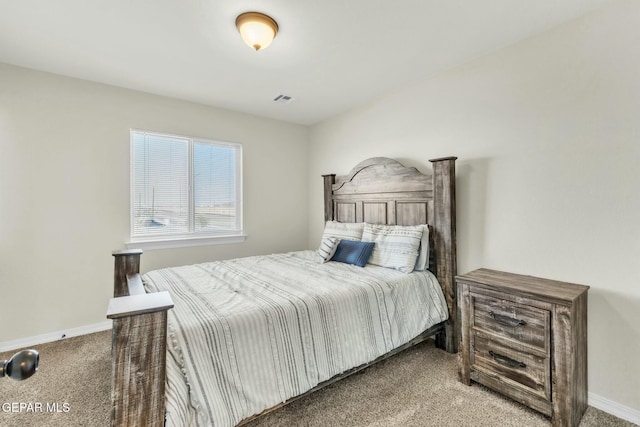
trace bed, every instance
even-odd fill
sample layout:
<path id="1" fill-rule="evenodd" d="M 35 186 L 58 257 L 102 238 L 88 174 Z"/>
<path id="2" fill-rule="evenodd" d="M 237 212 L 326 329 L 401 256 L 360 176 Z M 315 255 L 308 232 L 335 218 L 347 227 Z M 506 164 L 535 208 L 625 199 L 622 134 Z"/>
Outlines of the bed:
<path id="1" fill-rule="evenodd" d="M 429 225 L 428 270 L 410 272 L 373 265 L 362 267 L 340 262 L 320 262 L 315 250 L 243 258 L 153 271 L 139 275 L 140 250 L 115 251 L 114 290 L 107 317 L 113 319 L 112 425 L 164 425 L 192 425 L 237 425 L 323 387 L 435 335 L 437 346 L 454 353 L 457 348 L 455 292 L 455 157 L 431 160 L 434 172 L 427 175 L 387 158 L 372 158 L 359 163 L 347 176 L 323 175 L 325 219 L 328 224 L 347 226 L 361 224 L 385 229 Z"/>

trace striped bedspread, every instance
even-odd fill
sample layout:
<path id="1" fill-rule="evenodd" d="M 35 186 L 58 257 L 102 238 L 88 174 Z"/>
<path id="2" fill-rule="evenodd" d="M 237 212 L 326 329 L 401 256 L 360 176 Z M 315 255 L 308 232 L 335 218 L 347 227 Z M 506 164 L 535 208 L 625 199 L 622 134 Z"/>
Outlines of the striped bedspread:
<path id="1" fill-rule="evenodd" d="M 144 275 L 143 280 L 148 291 L 169 291 L 176 307 L 169 311 L 169 346 L 167 377 L 167 426 L 232 426 L 246 418 L 302 393 L 337 374 L 370 361 L 409 341 L 426 329 L 448 318 L 447 306 L 436 278 L 429 271 L 407 274 L 377 266 L 357 267 L 337 262 L 319 263 L 317 254 L 311 251 L 234 259 L 152 271 Z"/>

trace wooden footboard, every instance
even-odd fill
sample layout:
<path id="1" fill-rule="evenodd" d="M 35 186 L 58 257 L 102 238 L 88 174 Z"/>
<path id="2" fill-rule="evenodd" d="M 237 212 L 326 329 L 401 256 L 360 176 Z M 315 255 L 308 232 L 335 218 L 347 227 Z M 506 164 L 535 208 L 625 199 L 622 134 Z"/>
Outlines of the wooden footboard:
<path id="1" fill-rule="evenodd" d="M 406 225 L 429 224 L 433 234 L 433 261 L 430 269 L 436 274 L 446 299 L 450 316 L 449 320 L 430 329 L 405 346 L 379 358 L 379 361 L 437 333 L 436 344 L 450 352 L 457 352 L 458 336 L 456 294 L 454 277 L 456 273 L 456 249 L 455 156 L 431 160 L 434 173 L 426 175 L 386 158 L 372 158 L 359 163 L 348 176 L 324 175 L 325 200 L 325 220 Z M 114 297 L 110 300 L 107 317 L 113 320 L 111 418 L 113 426 L 164 426 L 167 335 L 167 311 L 173 307 L 173 302 L 168 292 L 146 294 L 139 273 L 141 250 L 115 251 Z M 316 389 L 338 380 L 371 364 L 355 368 L 320 385 Z"/>
<path id="2" fill-rule="evenodd" d="M 113 426 L 164 426 L 166 358 L 167 311 L 173 307 L 173 302 L 168 292 L 145 293 L 139 273 L 139 267 L 141 250 L 115 251 L 114 297 L 109 302 L 107 317 L 113 320 L 112 353 L 112 365 L 111 420 Z"/>

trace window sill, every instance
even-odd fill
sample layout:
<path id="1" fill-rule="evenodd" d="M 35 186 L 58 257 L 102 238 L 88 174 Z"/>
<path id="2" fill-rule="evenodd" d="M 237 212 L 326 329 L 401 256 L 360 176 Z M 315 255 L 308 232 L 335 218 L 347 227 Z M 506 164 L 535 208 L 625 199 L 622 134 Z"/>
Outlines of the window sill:
<path id="1" fill-rule="evenodd" d="M 133 239 L 125 243 L 128 249 L 140 249 L 147 250 L 164 249 L 179 248 L 195 246 L 241 243 L 244 242 L 247 236 L 244 234 L 236 235 L 206 236 L 174 237 L 168 237 L 160 239 Z"/>

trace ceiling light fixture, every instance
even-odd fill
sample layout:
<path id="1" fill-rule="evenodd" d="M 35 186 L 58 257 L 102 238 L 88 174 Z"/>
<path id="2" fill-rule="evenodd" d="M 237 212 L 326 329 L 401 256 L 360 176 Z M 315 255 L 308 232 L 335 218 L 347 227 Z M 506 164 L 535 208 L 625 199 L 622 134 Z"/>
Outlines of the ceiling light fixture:
<path id="1" fill-rule="evenodd" d="M 239 15 L 236 19 L 236 26 L 246 44 L 253 48 L 257 51 L 265 48 L 269 46 L 277 34 L 279 27 L 275 20 L 264 14 L 257 12 L 247 12 Z"/>

